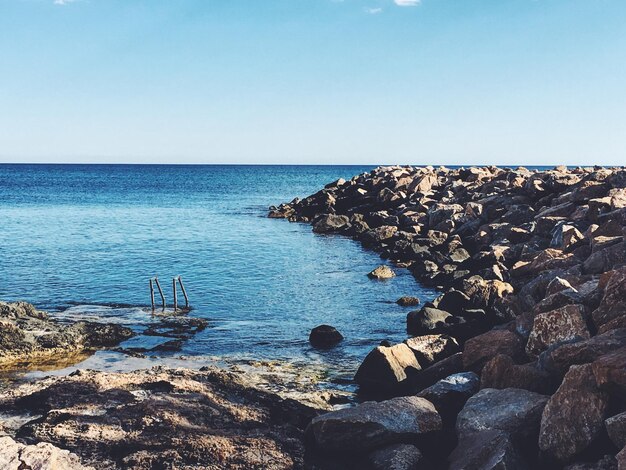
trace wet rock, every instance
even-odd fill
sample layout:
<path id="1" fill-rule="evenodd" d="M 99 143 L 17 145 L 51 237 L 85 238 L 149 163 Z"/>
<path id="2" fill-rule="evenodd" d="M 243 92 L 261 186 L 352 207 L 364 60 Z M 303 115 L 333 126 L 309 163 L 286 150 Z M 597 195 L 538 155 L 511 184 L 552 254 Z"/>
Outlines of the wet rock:
<path id="1" fill-rule="evenodd" d="M 404 343 L 389 347 L 379 346 L 369 353 L 360 366 L 355 376 L 355 380 L 364 390 L 385 391 L 393 391 L 404 385 L 407 379 L 407 374 L 422 369 L 411 349 Z"/>
<path id="2" fill-rule="evenodd" d="M 507 330 L 495 330 L 495 329 L 471 339 L 465 343 L 463 353 L 463 364 L 465 368 L 469 370 L 480 371 L 486 363 L 498 354 L 503 354 L 513 358 L 516 362 L 523 358 L 523 340 L 516 334 Z"/>
<path id="3" fill-rule="evenodd" d="M 424 460 L 422 454 L 418 448 L 409 444 L 395 444 L 373 451 L 367 458 L 370 470 L 419 470 L 421 464 Z"/>
<path id="4" fill-rule="evenodd" d="M 597 388 L 591 364 L 572 366 L 566 374 L 562 384 L 548 402 L 542 415 L 539 439 L 539 447 L 543 452 L 557 461 L 566 462 L 590 447 L 601 435 L 609 403 L 608 394 Z"/>
<path id="5" fill-rule="evenodd" d="M 522 453 L 514 446 L 508 433 L 494 429 L 474 433 L 460 440 L 457 446 L 448 458 L 448 470 L 527 470 L 531 468 L 524 459 Z"/>
<path id="6" fill-rule="evenodd" d="M 416 297 L 407 296 L 403 296 L 396 301 L 397 304 L 403 307 L 419 305 L 420 301 L 420 299 Z"/>
<path id="7" fill-rule="evenodd" d="M 423 436 L 440 430 L 442 425 L 441 419 L 432 403 L 420 397 L 401 397 L 379 402 L 366 402 L 351 408 L 346 408 L 319 416 L 313 419 L 307 430 L 313 446 L 317 451 L 335 453 L 354 453 L 372 449 L 388 444 L 399 443 L 407 439 L 418 440 Z"/>
<path id="8" fill-rule="evenodd" d="M 585 310 L 582 305 L 570 305 L 535 316 L 532 329 L 526 347 L 526 352 L 532 356 L 537 356 L 543 351 L 553 344 L 578 338 L 584 339 L 588 339 L 590 336 L 584 317 Z"/>
<path id="9" fill-rule="evenodd" d="M 417 358 L 418 362 L 424 367 L 428 366 L 460 351 L 459 343 L 450 336 L 438 334 L 439 335 L 427 335 L 410 338 L 404 342 L 413 352 Z"/>
<path id="10" fill-rule="evenodd" d="M 552 379 L 550 375 L 531 364 L 517 365 L 508 355 L 498 354 L 485 365 L 481 373 L 481 377 L 480 388 L 490 388 L 499 389 L 514 388 L 523 389 L 542 394 L 550 394 L 553 390 Z"/>
<path id="11" fill-rule="evenodd" d="M 536 393 L 520 389 L 509 388 L 504 390 L 490 389 L 483 389 L 469 399 L 458 416 L 456 426 L 457 436 L 461 439 L 486 430 L 496 430 L 505 432 L 515 437 L 529 438 L 537 434 L 542 413 L 549 397 Z"/>
<path id="12" fill-rule="evenodd" d="M 369 273 L 368 275 L 370 278 L 381 279 L 389 279 L 395 277 L 395 273 L 392 269 L 385 265 L 381 265 Z"/>
<path id="13" fill-rule="evenodd" d="M 312 346 L 319 348 L 326 348 L 333 347 L 344 339 L 340 332 L 330 325 L 319 325 L 310 331 L 309 341 Z"/>
<path id="14" fill-rule="evenodd" d="M 313 231 L 317 233 L 325 233 L 338 232 L 346 230 L 350 227 L 349 219 L 346 215 L 324 214 L 313 226 Z"/>

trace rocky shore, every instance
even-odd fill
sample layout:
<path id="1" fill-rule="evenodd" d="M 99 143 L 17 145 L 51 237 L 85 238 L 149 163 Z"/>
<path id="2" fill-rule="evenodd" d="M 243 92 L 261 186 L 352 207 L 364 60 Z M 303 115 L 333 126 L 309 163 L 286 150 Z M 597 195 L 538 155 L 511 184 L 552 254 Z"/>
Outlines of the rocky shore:
<path id="1" fill-rule="evenodd" d="M 393 282 L 393 266 L 409 269 L 419 282 L 440 289 L 440 296 L 409 312 L 406 319 L 407 340 L 400 344 L 378 346 L 365 357 L 355 377 L 362 395 L 376 400 L 314 418 L 307 431 L 307 449 L 319 468 L 354 468 L 354 462 L 369 468 L 534 469 L 626 469 L 626 169 L 556 167 L 548 172 L 490 167 L 458 169 L 396 166 L 379 168 L 346 181 L 340 179 L 308 197 L 270 208 L 269 217 L 311 223 L 315 233 L 351 236 L 389 261 L 387 266 L 369 273 L 374 282 Z"/>

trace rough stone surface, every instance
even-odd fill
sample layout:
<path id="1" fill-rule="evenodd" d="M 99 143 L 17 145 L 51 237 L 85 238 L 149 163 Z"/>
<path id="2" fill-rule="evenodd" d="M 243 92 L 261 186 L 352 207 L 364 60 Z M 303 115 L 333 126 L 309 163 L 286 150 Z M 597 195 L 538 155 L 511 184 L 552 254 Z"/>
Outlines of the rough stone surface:
<path id="1" fill-rule="evenodd" d="M 605 426 L 607 430 L 608 435 L 615 446 L 620 449 L 626 446 L 626 412 L 617 415 L 609 418 L 605 422 Z"/>
<path id="2" fill-rule="evenodd" d="M 626 396 L 626 347 L 623 347 L 605 355 L 596 360 L 592 364 L 592 368 L 596 383 L 601 389 L 606 390 L 616 395 Z"/>
<path id="3" fill-rule="evenodd" d="M 424 398 L 416 397 L 401 397 L 379 402 L 366 402 L 351 408 L 346 408 L 319 416 L 313 419 L 307 431 L 313 441 L 315 448 L 322 452 L 360 452 L 388 444 L 401 442 L 407 439 L 417 439 L 426 434 L 439 431 L 442 425 L 442 421 L 433 404 Z"/>
<path id="4" fill-rule="evenodd" d="M 535 316 L 532 329 L 526 347 L 526 352 L 532 356 L 537 356 L 551 345 L 561 342 L 577 338 L 584 339 L 588 339 L 590 334 L 583 316 L 585 308 L 581 305 L 568 305 L 561 308 Z"/>
<path id="5" fill-rule="evenodd" d="M 453 338 L 447 335 L 425 335 L 407 339 L 404 343 L 411 349 L 416 356 L 420 365 L 426 367 L 460 351 L 459 343 Z"/>
<path id="6" fill-rule="evenodd" d="M 564 379 L 562 384 L 548 402 L 542 415 L 539 442 L 540 449 L 548 455 L 558 461 L 566 462 L 588 448 L 601 434 L 609 404 L 608 395 L 597 388 L 591 364 L 571 366 Z"/>
<path id="7" fill-rule="evenodd" d="M 539 369 L 533 364 L 528 364 L 518 365 L 508 356 L 500 354 L 489 361 L 482 370 L 480 388 L 493 388 L 497 389 L 514 388 L 523 389 L 543 394 L 550 394 L 553 390 L 552 378 L 549 374 Z"/>
<path id="8" fill-rule="evenodd" d="M 83 466 L 78 456 L 66 450 L 61 449 L 48 443 L 39 443 L 35 445 L 25 445 L 15 441 L 10 436 L 0 437 L 0 469 L 9 470 L 93 470 L 93 467 L 87 466 Z"/>
<path id="9" fill-rule="evenodd" d="M 367 275 L 371 278 L 378 279 L 388 279 L 392 278 L 396 276 L 395 272 L 387 266 L 381 265 L 373 270 Z"/>
<path id="10" fill-rule="evenodd" d="M 530 470 L 531 468 L 524 459 L 521 452 L 516 449 L 512 442 L 508 433 L 494 429 L 474 433 L 460 440 L 457 446 L 448 459 L 448 470 Z"/>
<path id="11" fill-rule="evenodd" d="M 420 462 L 423 461 L 422 454 L 418 448 L 409 444 L 394 444 L 374 451 L 368 457 L 368 463 L 371 470 L 419 470 Z"/>
<path id="12" fill-rule="evenodd" d="M 494 357 L 499 354 L 504 354 L 518 360 L 523 354 L 523 343 L 521 338 L 516 334 L 508 330 L 493 330 L 468 340 L 465 344 L 463 352 L 463 364 L 466 368 L 471 370 L 480 371 L 485 364 Z"/>
<path id="13" fill-rule="evenodd" d="M 534 435 L 539 429 L 539 424 L 543 410 L 548 400 L 547 396 L 525 390 L 509 388 L 501 390 L 493 389 L 483 389 L 469 399 L 457 419 L 456 428 L 457 434 L 460 439 L 485 430 L 497 430 L 506 432 L 514 436 L 528 437 Z"/>
<path id="14" fill-rule="evenodd" d="M 416 371 L 421 368 L 414 354 L 406 344 L 399 344 L 391 347 L 380 346 L 371 351 L 360 366 L 355 376 L 355 380 L 361 388 L 373 390 L 390 391 L 397 390 L 399 386 L 403 385 L 407 379 L 407 375 L 411 370 Z"/>

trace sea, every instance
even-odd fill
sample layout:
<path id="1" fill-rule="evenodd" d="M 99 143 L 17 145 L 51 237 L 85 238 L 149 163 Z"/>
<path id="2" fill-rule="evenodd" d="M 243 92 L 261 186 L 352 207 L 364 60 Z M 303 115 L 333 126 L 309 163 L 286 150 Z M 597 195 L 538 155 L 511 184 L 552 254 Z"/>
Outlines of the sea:
<path id="1" fill-rule="evenodd" d="M 159 364 L 175 358 L 199 364 L 210 361 L 263 361 L 315 368 L 328 383 L 348 383 L 365 355 L 382 341 L 400 342 L 406 338 L 405 321 L 408 310 L 394 303 L 402 295 L 418 296 L 424 303 L 435 297 L 436 292 L 417 283 L 407 270 L 396 268 L 397 277 L 387 281 L 370 280 L 366 274 L 385 261 L 353 240 L 343 236 L 313 234 L 310 225 L 267 218 L 268 207 L 312 194 L 331 181 L 369 171 L 374 167 L 356 166 L 115 165 L 39 165 L 1 164 L 0 173 L 0 301 L 27 301 L 62 321 L 81 319 L 126 324 L 139 333 L 124 346 L 152 346 L 157 339 L 140 335 L 146 327 L 157 320 L 151 313 L 149 279 L 158 276 L 170 309 L 173 301 L 172 280 L 181 275 L 192 309 L 185 315 L 207 319 L 209 327 L 184 342 L 180 351 L 149 353 L 150 364 Z M 60 371 L 78 368 L 123 369 L 137 359 L 121 353 L 103 352 Z M 328 351 L 313 348 L 307 341 L 311 328 L 325 323 L 336 327 L 346 339 Z M 178 290 L 179 304 L 185 304 L 182 292 Z M 37 373 L 37 367 L 29 366 L 30 374 Z M 49 366 L 42 373 L 56 369 Z"/>

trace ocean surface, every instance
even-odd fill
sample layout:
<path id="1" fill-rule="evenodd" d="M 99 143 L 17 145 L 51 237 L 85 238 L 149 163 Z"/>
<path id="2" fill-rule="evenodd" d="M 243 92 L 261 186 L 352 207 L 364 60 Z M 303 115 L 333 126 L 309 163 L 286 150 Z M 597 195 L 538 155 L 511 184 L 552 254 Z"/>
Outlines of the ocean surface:
<path id="1" fill-rule="evenodd" d="M 390 281 L 372 281 L 365 275 L 383 261 L 376 255 L 349 238 L 313 234 L 309 225 L 266 218 L 268 206 L 308 195 L 334 180 L 369 171 L 371 167 L 341 166 L 159 166 L 111 165 L 0 165 L 0 300 L 26 300 L 62 319 L 86 319 L 124 323 L 139 331 L 151 322 L 148 280 L 158 274 L 170 305 L 172 301 L 172 277 L 182 275 L 193 309 L 188 315 L 207 318 L 210 327 L 186 342 L 181 352 L 161 353 L 156 359 L 183 355 L 201 363 L 203 357 L 281 361 L 318 367 L 330 380 L 347 381 L 367 352 L 382 340 L 400 341 L 406 338 L 405 319 L 408 310 L 393 303 L 401 295 L 414 295 L 427 302 L 436 293 L 419 285 L 406 270 L 397 270 L 398 276 Z M 338 347 L 322 352 L 309 346 L 308 337 L 311 328 L 324 323 L 334 325 L 346 338 Z M 102 361 L 86 360 L 85 367 L 133 360 L 125 355 L 108 355 Z M 149 341 L 141 337 L 134 342 Z"/>

